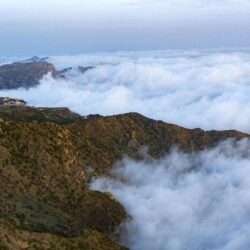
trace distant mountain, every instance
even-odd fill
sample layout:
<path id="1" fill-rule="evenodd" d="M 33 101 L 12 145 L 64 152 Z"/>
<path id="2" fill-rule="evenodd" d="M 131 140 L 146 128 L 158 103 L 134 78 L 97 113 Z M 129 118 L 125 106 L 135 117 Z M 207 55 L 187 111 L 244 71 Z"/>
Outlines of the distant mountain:
<path id="1" fill-rule="evenodd" d="M 77 67 L 78 71 L 81 71 L 79 72 L 84 73 L 89 70 L 91 70 L 95 68 L 94 66 L 88 66 L 86 67 L 80 66 Z"/>
<path id="2" fill-rule="evenodd" d="M 250 135 L 236 131 L 204 131 L 200 129 L 189 130 L 178 126 L 147 118 L 137 113 L 131 113 L 120 115 L 104 117 L 99 115 L 93 115 L 85 117 L 72 113 L 68 108 L 35 108 L 24 106 L 0 106 L 0 249 L 56 249 L 119 250 L 126 249 L 114 242 L 119 225 L 124 222 L 127 216 L 123 206 L 110 194 L 102 193 L 89 190 L 88 184 L 93 176 L 106 175 L 112 166 L 125 155 L 133 157 L 138 157 L 137 151 L 143 146 L 148 146 L 148 153 L 153 158 L 158 158 L 168 153 L 172 146 L 178 145 L 184 152 L 191 152 L 214 146 L 220 141 L 231 137 L 239 140 Z"/>
<path id="3" fill-rule="evenodd" d="M 36 56 L 34 56 L 30 58 L 22 61 L 20 62 L 25 63 L 39 62 L 43 62 L 48 60 L 50 58 L 48 57 L 41 57 L 43 58 Z"/>
<path id="4" fill-rule="evenodd" d="M 67 79 L 67 75 L 75 68 L 72 67 L 66 68 L 60 71 L 57 71 L 54 65 L 46 61 L 48 59 L 47 57 L 41 58 L 35 56 L 29 59 L 20 62 L 16 62 L 12 64 L 8 64 L 0 66 L 0 89 L 14 89 L 23 87 L 24 88 L 28 88 L 33 87 L 39 84 L 40 80 L 46 75 L 50 73 L 53 78 L 60 78 Z M 79 66 L 75 69 L 80 73 L 84 73 L 89 70 L 94 69 L 94 66 L 89 66 L 85 67 Z"/>
<path id="5" fill-rule="evenodd" d="M 32 87 L 38 85 L 40 80 L 46 75 L 50 73 L 53 78 L 57 78 L 57 72 L 54 66 L 51 64 L 47 62 L 30 62 L 26 63 L 16 63 L 0 66 L 0 89 L 13 89 L 22 87 L 27 88 Z"/>
<path id="6" fill-rule="evenodd" d="M 90 66 L 82 67 L 84 66 L 79 66 L 75 68 L 71 67 L 66 68 L 60 71 L 58 71 L 58 76 L 61 77 L 66 78 L 67 74 L 71 74 L 69 73 L 73 70 L 77 70 L 78 72 L 84 74 L 82 73 L 86 73 L 86 72 L 95 68 L 94 66 Z"/>

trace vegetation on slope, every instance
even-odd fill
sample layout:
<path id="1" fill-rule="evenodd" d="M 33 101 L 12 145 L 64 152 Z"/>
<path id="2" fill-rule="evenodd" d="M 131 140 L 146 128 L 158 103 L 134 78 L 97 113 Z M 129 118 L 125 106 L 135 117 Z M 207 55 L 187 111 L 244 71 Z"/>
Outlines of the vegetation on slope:
<path id="1" fill-rule="evenodd" d="M 221 140 L 231 137 L 240 139 L 249 135 L 235 131 L 214 131 L 206 132 L 200 129 L 190 130 L 174 125 L 150 119 L 136 113 L 105 117 L 96 115 L 94 116 L 82 117 L 64 108 L 56 109 L 21 107 L 0 107 L 0 245 L 0 249 L 125 249 L 111 240 L 120 225 L 127 217 L 123 207 L 109 194 L 92 191 L 88 189 L 88 183 L 92 176 L 106 174 L 112 165 L 126 154 L 135 157 L 139 149 L 143 146 L 148 146 L 148 152 L 152 157 L 157 158 L 167 153 L 175 144 L 185 151 L 192 151 L 214 146 Z"/>

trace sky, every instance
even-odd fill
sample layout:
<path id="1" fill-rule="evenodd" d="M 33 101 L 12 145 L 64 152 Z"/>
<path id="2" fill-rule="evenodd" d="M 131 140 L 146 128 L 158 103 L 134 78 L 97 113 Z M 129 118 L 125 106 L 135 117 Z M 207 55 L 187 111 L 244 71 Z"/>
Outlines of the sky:
<path id="1" fill-rule="evenodd" d="M 1 90 L 0 95 L 24 99 L 29 105 L 39 107 L 67 107 L 83 116 L 91 114 L 111 115 L 129 112 L 138 112 L 148 117 L 190 128 L 201 128 L 207 130 L 217 130 L 234 129 L 250 133 L 250 51 L 249 47 L 250 41 L 250 0 L 75 0 L 0 0 L 0 65 L 23 59 L 33 55 L 51 56 L 47 59 L 59 70 L 72 67 L 63 78 L 54 79 L 48 74 L 41 80 L 39 85 L 28 89 Z M 208 149 L 197 153 L 186 154 L 175 149 L 162 159 L 139 162 L 126 158 L 116 164 L 109 178 L 94 179 L 90 186 L 93 189 L 112 193 L 125 208 L 130 217 L 121 228 L 121 242 L 133 250 L 169 249 L 176 250 L 191 250 L 207 249 L 236 250 L 249 249 L 250 189 L 249 173 L 250 169 L 250 140 L 236 142 L 229 140 L 212 149 Z M 83 74 L 78 70 L 78 66 L 95 66 Z"/>
<path id="2" fill-rule="evenodd" d="M 77 54 L 81 53 L 107 51 L 149 50 L 162 49 L 181 49 L 235 47 L 248 47 L 250 40 L 250 0 L 144 0 L 52 0 L 10 0 L 6 1 L 0 0 L 0 55 L 16 55 L 20 56 L 39 55 Z"/>

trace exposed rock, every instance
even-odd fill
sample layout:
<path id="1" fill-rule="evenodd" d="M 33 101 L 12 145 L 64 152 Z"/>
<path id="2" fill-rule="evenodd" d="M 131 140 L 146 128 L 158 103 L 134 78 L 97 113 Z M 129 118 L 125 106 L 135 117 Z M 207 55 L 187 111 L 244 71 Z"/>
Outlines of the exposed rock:
<path id="1" fill-rule="evenodd" d="M 60 71 L 57 71 L 53 64 L 47 62 L 48 58 L 46 57 L 42 58 L 35 56 L 31 58 L 20 62 L 17 62 L 0 66 L 0 89 L 14 89 L 23 87 L 28 88 L 38 85 L 40 80 L 46 75 L 50 73 L 53 78 L 62 78 L 67 79 L 66 75 L 75 68 L 72 67 L 66 68 Z M 79 73 L 84 73 L 87 71 L 96 68 L 93 66 L 84 67 L 79 65 L 76 69 Z"/>
<path id="2" fill-rule="evenodd" d="M 11 98 L 7 97 L 0 97 L 0 106 L 22 106 L 26 105 L 26 102 L 24 100 L 20 99 Z"/>
<path id="3" fill-rule="evenodd" d="M 122 206 L 108 193 L 95 192 L 88 189 L 89 180 L 93 176 L 105 175 L 112 166 L 126 154 L 136 158 L 136 153 L 143 146 L 148 146 L 148 153 L 153 158 L 158 158 L 170 151 L 172 146 L 177 145 L 183 150 L 188 152 L 214 146 L 220 141 L 232 137 L 239 140 L 250 135 L 233 130 L 225 131 L 204 131 L 200 129 L 189 130 L 178 126 L 150 119 L 136 113 L 105 117 L 101 116 L 93 116 L 83 117 L 71 112 L 66 108 L 57 109 L 22 107 L 9 107 L 1 106 L 0 111 L 0 226 L 0 249 L 20 249 L 24 248 L 35 249 L 35 245 L 40 249 L 105 249 L 113 250 L 124 249 L 109 238 L 126 218 L 126 214 Z"/>
<path id="4" fill-rule="evenodd" d="M 16 63 L 0 66 L 0 89 L 13 89 L 22 87 L 27 88 L 32 87 L 38 85 L 40 80 L 46 75 L 50 73 L 53 78 L 57 78 L 57 72 L 54 66 L 51 64 L 47 62 L 43 61 L 42 62 L 38 61 L 39 62 L 17 63 Z"/>

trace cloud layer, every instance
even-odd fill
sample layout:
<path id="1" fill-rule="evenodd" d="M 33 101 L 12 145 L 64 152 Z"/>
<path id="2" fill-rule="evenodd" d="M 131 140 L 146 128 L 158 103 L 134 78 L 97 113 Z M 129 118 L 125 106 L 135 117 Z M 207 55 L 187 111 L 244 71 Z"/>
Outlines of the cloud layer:
<path id="1" fill-rule="evenodd" d="M 83 75 L 76 70 L 71 71 L 68 75 L 68 80 L 54 80 L 46 76 L 38 87 L 27 90 L 23 89 L 7 91 L 0 91 L 1 96 L 9 96 L 23 98 L 31 105 L 40 106 L 66 106 L 83 115 L 95 113 L 106 115 L 136 111 L 152 118 L 158 119 L 192 128 L 199 127 L 206 129 L 236 129 L 250 132 L 250 52 L 235 53 L 227 51 L 221 52 L 207 51 L 183 51 L 177 52 L 165 51 L 150 52 L 99 54 L 54 57 L 50 60 L 59 69 L 71 66 L 96 66 L 96 68 L 88 71 Z"/>
<path id="2" fill-rule="evenodd" d="M 141 113 L 149 117 L 193 128 L 198 127 L 205 129 L 235 129 L 250 132 L 250 51 L 235 52 L 223 50 L 219 51 L 168 51 L 108 53 L 53 57 L 49 60 L 60 70 L 67 67 L 74 67 L 67 75 L 67 80 L 60 79 L 55 80 L 48 76 L 44 77 L 40 85 L 34 88 L 5 91 L 0 91 L 0 96 L 10 96 L 25 99 L 32 106 L 65 106 L 84 115 L 96 113 L 108 115 L 133 111 Z M 134 250 L 201 250 L 236 250 L 249 249 L 250 217 L 250 183 L 249 179 L 250 163 L 250 143 L 247 139 L 240 142 L 227 141 L 215 148 L 198 153 L 185 154 L 176 150 L 161 160 L 137 162 L 126 158 L 116 165 L 112 173 L 115 179 L 99 178 L 90 185 L 93 189 L 111 192 L 123 204 L 131 218 L 123 227 L 121 242 Z M 83 74 L 77 70 L 77 66 L 95 66 L 95 68 L 87 71 Z M 8 58 L 1 58 L 0 64 L 12 60 Z M 127 184 L 118 179 L 127 180 Z"/>
<path id="3" fill-rule="evenodd" d="M 162 250 L 195 250 L 206 249 L 235 250 L 248 249 L 250 245 L 249 235 L 250 231 L 250 198 L 249 194 L 250 184 L 249 178 L 250 164 L 250 141 L 244 140 L 240 142 L 226 141 L 214 149 L 192 154 L 185 154 L 175 150 L 168 156 L 160 160 L 154 161 L 135 162 L 129 159 L 125 159 L 116 165 L 111 174 L 117 179 L 99 178 L 92 183 L 92 189 L 110 192 L 124 205 L 131 218 L 124 226 L 121 242 L 134 250 L 149 250 L 153 249 Z M 118 181 L 119 178 L 126 179 L 127 183 Z"/>

